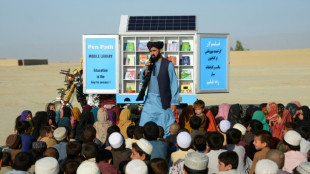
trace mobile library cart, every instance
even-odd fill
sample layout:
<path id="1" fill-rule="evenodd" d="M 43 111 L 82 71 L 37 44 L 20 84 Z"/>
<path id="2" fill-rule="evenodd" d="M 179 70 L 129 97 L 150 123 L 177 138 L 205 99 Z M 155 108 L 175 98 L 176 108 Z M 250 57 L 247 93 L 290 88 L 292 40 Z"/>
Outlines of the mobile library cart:
<path id="1" fill-rule="evenodd" d="M 142 69 L 149 57 L 148 47 L 146 46 L 148 41 L 160 41 L 164 42 L 164 46 L 162 55 L 174 64 L 176 76 L 177 75 L 180 94 L 180 103 L 194 103 L 197 99 L 197 93 L 229 92 L 229 34 L 217 34 L 197 33 L 196 24 L 196 16 L 132 16 L 122 15 L 121 17 L 118 35 L 83 35 L 83 66 L 84 72 L 83 87 L 84 93 L 91 94 L 116 94 L 116 103 L 122 104 L 133 103 L 143 103 L 143 101 L 136 102 L 136 99 L 141 88 L 140 73 Z"/>

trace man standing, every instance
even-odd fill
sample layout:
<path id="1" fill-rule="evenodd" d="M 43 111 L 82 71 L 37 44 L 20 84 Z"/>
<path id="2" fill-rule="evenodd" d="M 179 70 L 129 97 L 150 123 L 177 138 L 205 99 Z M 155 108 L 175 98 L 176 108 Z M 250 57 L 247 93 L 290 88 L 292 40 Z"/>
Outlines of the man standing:
<path id="1" fill-rule="evenodd" d="M 152 64 L 153 66 L 150 79 L 148 86 L 148 92 L 142 112 L 140 122 L 140 126 L 142 126 L 146 123 L 150 121 L 155 122 L 159 126 L 163 127 L 165 134 L 165 138 L 169 133 L 169 128 L 171 124 L 175 122 L 174 114 L 173 113 L 176 109 L 176 105 L 179 105 L 179 94 L 177 78 L 175 72 L 173 64 L 161 55 L 163 46 L 163 42 L 153 42 L 149 41 L 147 45 L 151 56 L 152 62 L 148 61 L 145 66 L 141 72 L 141 81 L 144 81 L 148 71 L 149 66 Z"/>

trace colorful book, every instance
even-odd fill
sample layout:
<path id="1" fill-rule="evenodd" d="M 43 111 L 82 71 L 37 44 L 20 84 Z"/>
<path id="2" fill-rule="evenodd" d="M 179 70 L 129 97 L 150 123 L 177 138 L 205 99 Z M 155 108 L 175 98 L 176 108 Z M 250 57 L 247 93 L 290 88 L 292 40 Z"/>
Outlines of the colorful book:
<path id="1" fill-rule="evenodd" d="M 140 42 L 138 47 L 138 51 L 148 51 L 147 42 Z"/>
<path id="2" fill-rule="evenodd" d="M 182 69 L 181 72 L 181 78 L 179 79 L 184 80 L 191 80 L 192 78 L 192 73 L 190 69 Z"/>
<path id="3" fill-rule="evenodd" d="M 131 66 L 135 65 L 135 56 L 133 55 L 127 55 L 127 57 L 125 57 L 124 64 L 127 65 Z"/>
<path id="4" fill-rule="evenodd" d="M 136 92 L 136 88 L 135 83 L 127 83 L 126 86 L 126 92 L 129 93 L 135 93 Z"/>
<path id="5" fill-rule="evenodd" d="M 182 44 L 181 51 L 191 51 L 191 46 L 189 42 L 183 42 Z"/>
<path id="6" fill-rule="evenodd" d="M 125 75 L 125 80 L 135 80 L 135 78 L 136 70 L 134 69 L 127 69 Z"/>
<path id="7" fill-rule="evenodd" d="M 167 60 L 171 61 L 173 64 L 174 65 L 176 65 L 177 59 L 177 57 L 175 56 L 171 56 L 167 57 Z"/>
<path id="8" fill-rule="evenodd" d="M 181 93 L 192 93 L 192 87 L 191 83 L 182 83 L 181 86 Z"/>
<path id="9" fill-rule="evenodd" d="M 144 54 L 140 54 L 142 55 L 139 55 L 139 65 L 145 65 L 148 60 L 148 56 Z"/>
<path id="10" fill-rule="evenodd" d="M 134 46 L 134 42 L 127 42 L 126 47 L 126 51 L 135 51 Z"/>

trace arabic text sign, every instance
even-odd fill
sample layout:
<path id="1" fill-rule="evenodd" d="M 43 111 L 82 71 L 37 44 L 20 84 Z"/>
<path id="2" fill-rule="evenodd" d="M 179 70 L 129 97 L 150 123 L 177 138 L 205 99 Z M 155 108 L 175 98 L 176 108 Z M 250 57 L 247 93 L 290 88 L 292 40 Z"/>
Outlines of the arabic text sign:
<path id="1" fill-rule="evenodd" d="M 200 38 L 200 89 L 203 90 L 210 90 L 227 89 L 227 38 Z"/>

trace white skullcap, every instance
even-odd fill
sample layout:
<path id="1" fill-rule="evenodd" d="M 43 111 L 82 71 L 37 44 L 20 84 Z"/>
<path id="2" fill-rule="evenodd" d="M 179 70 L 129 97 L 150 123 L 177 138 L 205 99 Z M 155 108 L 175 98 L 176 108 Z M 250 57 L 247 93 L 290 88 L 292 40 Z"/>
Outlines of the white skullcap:
<path id="1" fill-rule="evenodd" d="M 289 130 L 284 136 L 284 141 L 290 145 L 295 146 L 299 146 L 301 141 L 301 135 L 297 132 L 293 130 Z"/>
<path id="2" fill-rule="evenodd" d="M 67 136 L 67 131 L 65 127 L 60 127 L 56 129 L 53 134 L 55 138 L 57 141 L 61 141 L 65 139 Z"/>
<path id="3" fill-rule="evenodd" d="M 120 133 L 116 132 L 112 133 L 109 137 L 108 140 L 110 144 L 113 148 L 118 148 L 122 145 L 124 141 L 123 137 Z"/>
<path id="4" fill-rule="evenodd" d="M 180 132 L 177 136 L 177 145 L 181 148 L 186 149 L 190 147 L 192 139 L 191 138 L 190 134 L 187 132 Z"/>
<path id="5" fill-rule="evenodd" d="M 299 164 L 296 169 L 300 174 L 309 174 L 310 172 L 310 162 L 303 162 Z"/>
<path id="6" fill-rule="evenodd" d="M 195 170 L 203 170 L 207 169 L 209 159 L 208 156 L 203 153 L 195 152 L 189 152 L 191 153 L 187 153 L 184 160 L 184 165 L 189 168 Z"/>
<path id="7" fill-rule="evenodd" d="M 80 174 L 100 174 L 100 172 L 99 168 L 95 162 L 88 161 L 84 161 L 84 163 L 83 161 L 77 169 L 77 172 L 75 173 Z"/>
<path id="8" fill-rule="evenodd" d="M 237 123 L 232 127 L 239 130 L 242 134 L 243 135 L 245 135 L 246 131 L 246 127 L 245 127 L 241 124 L 239 123 Z"/>
<path id="9" fill-rule="evenodd" d="M 221 131 L 224 133 L 226 133 L 227 130 L 230 129 L 231 124 L 230 123 L 228 120 L 223 120 L 221 121 L 219 126 Z"/>
<path id="10" fill-rule="evenodd" d="M 137 145 L 146 153 L 149 155 L 151 155 L 152 151 L 153 151 L 153 147 L 151 143 L 145 139 L 143 138 L 142 138 L 137 141 Z"/>
<path id="11" fill-rule="evenodd" d="M 148 173 L 148 169 L 147 166 L 144 161 L 143 161 L 139 159 L 133 159 L 135 160 L 131 160 L 126 166 L 125 170 L 125 174 L 146 174 Z"/>
<path id="12" fill-rule="evenodd" d="M 255 170 L 255 174 L 277 174 L 278 170 L 278 166 L 274 161 L 267 159 L 261 159 L 263 160 L 259 160 L 256 165 Z"/>
<path id="13" fill-rule="evenodd" d="M 45 157 L 41 159 L 40 158 L 37 162 L 36 160 L 35 167 L 35 173 L 38 174 L 58 174 L 59 170 L 59 166 L 58 162 L 55 158 L 49 157 Z"/>

